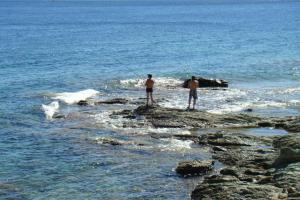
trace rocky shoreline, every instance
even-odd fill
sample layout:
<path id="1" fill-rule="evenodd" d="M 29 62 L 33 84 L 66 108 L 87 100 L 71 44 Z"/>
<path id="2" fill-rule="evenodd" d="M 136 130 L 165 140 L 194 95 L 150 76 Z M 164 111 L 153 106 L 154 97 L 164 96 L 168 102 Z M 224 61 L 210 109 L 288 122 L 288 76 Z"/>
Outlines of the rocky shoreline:
<path id="1" fill-rule="evenodd" d="M 179 109 L 164 108 L 157 106 L 150 107 L 144 106 L 140 106 L 134 110 L 125 110 L 113 113 L 111 117 L 120 116 L 127 118 L 134 119 L 143 116 L 147 124 L 157 128 L 217 128 L 220 130 L 211 133 L 207 133 L 200 135 L 185 135 L 175 134 L 167 137 L 172 137 L 182 140 L 191 140 L 198 144 L 200 148 L 204 146 L 209 148 L 213 159 L 208 161 L 190 160 L 180 162 L 175 171 L 183 177 L 196 176 L 204 176 L 204 180 L 192 191 L 191 198 L 196 200 L 207 199 L 231 199 L 235 200 L 242 199 L 300 199 L 300 134 L 296 132 L 300 130 L 300 117 L 272 118 L 264 118 L 242 114 L 232 114 L 220 115 L 212 114 L 201 111 L 187 111 Z M 281 128 L 290 132 L 284 136 L 261 137 L 243 134 L 243 129 L 250 127 L 268 127 Z M 213 165 L 216 160 L 222 163 L 226 166 L 218 172 Z M 214 175 L 210 175 L 210 172 L 215 170 Z M 229 131 L 234 128 L 240 131 Z"/>
<path id="2" fill-rule="evenodd" d="M 242 113 L 238 114 L 226 114 L 220 115 L 194 110 L 190 111 L 179 109 L 161 107 L 157 105 L 153 106 L 139 105 L 136 109 L 117 111 L 109 115 L 112 119 L 118 117 L 137 120 L 142 118 L 141 123 L 131 122 L 122 125 L 130 128 L 143 127 L 166 128 L 203 129 L 212 131 L 208 133 L 187 135 L 175 133 L 166 135 L 158 133 L 150 136 L 157 138 L 163 138 L 167 137 L 174 138 L 181 140 L 190 140 L 194 142 L 199 149 L 204 147 L 209 149 L 212 156 L 212 160 L 187 160 L 179 162 L 175 171 L 183 178 L 194 176 L 204 176 L 203 181 L 198 184 L 191 194 L 191 198 L 195 200 L 210 199 L 214 200 L 225 199 L 237 200 L 248 199 L 270 199 L 274 200 L 289 199 L 293 200 L 300 199 L 300 117 L 269 118 L 265 118 Z M 286 130 L 289 134 L 282 136 L 255 136 L 244 133 L 246 129 L 253 128 L 261 128 L 266 127 Z M 126 99 L 113 99 L 105 101 L 94 103 L 94 105 L 107 104 L 127 104 L 140 105 Z M 124 145 L 126 143 L 109 139 L 101 139 L 100 143 L 112 145 Z M 221 170 L 213 168 L 215 161 L 221 162 L 225 167 Z M 88 105 L 83 101 L 79 105 Z"/>

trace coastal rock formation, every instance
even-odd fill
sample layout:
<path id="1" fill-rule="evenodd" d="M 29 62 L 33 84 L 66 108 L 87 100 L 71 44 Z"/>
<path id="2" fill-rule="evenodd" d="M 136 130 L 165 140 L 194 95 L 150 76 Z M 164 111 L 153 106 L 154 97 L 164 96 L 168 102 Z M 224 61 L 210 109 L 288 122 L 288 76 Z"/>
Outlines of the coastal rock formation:
<path id="1" fill-rule="evenodd" d="M 271 199 L 282 200 L 286 200 L 288 195 L 284 189 L 280 188 L 270 185 L 261 185 L 253 183 L 239 181 L 236 177 L 232 176 L 213 176 L 205 178 L 202 184 L 199 184 L 192 193 L 191 197 L 195 200 L 209 199 L 214 200 L 226 199 L 237 200 L 243 200 L 247 199 L 252 200 L 252 199 L 261 200 Z"/>
<path id="2" fill-rule="evenodd" d="M 195 78 L 197 79 L 199 83 L 199 87 L 228 87 L 228 82 L 224 80 L 214 79 L 208 79 L 200 77 Z M 182 86 L 182 87 L 187 88 L 188 88 L 188 85 L 191 80 L 192 79 L 188 79 L 186 80 L 185 80 Z"/>
<path id="3" fill-rule="evenodd" d="M 210 160 L 200 161 L 202 160 L 193 160 L 191 161 L 183 161 L 179 163 L 176 169 L 176 172 L 181 175 L 185 176 L 188 175 L 190 176 L 194 175 L 205 174 L 207 173 L 213 169 L 214 161 Z"/>

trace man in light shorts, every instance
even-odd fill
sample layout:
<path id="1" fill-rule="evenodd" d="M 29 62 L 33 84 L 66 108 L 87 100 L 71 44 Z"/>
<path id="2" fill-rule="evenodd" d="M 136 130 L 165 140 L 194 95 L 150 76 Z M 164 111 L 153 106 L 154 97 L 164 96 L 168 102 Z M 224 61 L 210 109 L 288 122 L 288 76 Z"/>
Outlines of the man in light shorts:
<path id="1" fill-rule="evenodd" d="M 189 94 L 188 109 L 187 107 L 188 111 L 190 108 L 191 100 L 193 97 L 193 109 L 195 109 L 196 102 L 198 97 L 197 94 L 197 89 L 199 86 L 199 84 L 195 77 L 196 76 L 192 76 L 191 80 L 189 82 L 188 86 L 190 89 Z"/>

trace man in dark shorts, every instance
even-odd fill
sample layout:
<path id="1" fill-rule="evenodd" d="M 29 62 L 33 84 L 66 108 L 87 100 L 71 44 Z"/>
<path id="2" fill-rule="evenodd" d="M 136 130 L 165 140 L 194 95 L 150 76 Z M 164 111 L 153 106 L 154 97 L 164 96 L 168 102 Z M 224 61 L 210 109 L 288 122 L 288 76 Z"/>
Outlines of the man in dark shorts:
<path id="1" fill-rule="evenodd" d="M 146 88 L 147 100 L 147 104 L 146 104 L 148 107 L 149 103 L 149 97 L 151 101 L 151 105 L 154 105 L 152 104 L 156 102 L 154 101 L 153 96 L 153 94 L 152 96 L 153 92 L 154 80 L 152 80 L 152 75 L 150 74 L 148 74 L 148 79 L 147 79 L 145 84 Z"/>
<path id="2" fill-rule="evenodd" d="M 190 108 L 191 100 L 193 97 L 193 109 L 195 109 L 196 102 L 198 97 L 197 94 L 197 89 L 199 86 L 199 84 L 195 77 L 196 76 L 192 76 L 191 80 L 189 82 L 188 86 L 190 89 L 189 93 L 189 97 L 188 108 L 187 107 L 188 111 Z"/>

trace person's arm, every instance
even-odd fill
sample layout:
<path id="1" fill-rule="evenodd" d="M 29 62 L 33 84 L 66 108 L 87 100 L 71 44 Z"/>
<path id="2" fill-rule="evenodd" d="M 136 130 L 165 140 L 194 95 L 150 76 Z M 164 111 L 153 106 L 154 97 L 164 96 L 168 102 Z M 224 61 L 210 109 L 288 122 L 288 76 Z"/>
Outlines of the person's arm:
<path id="1" fill-rule="evenodd" d="M 145 86 L 147 86 L 147 82 L 148 80 L 145 81 Z"/>
<path id="2" fill-rule="evenodd" d="M 188 81 L 188 88 L 191 88 L 191 84 L 192 80 Z"/>

